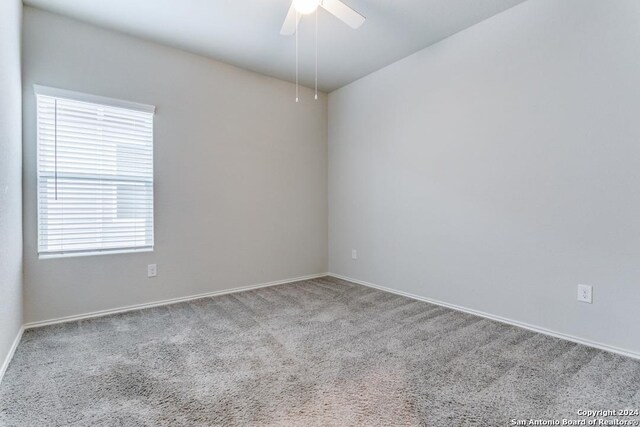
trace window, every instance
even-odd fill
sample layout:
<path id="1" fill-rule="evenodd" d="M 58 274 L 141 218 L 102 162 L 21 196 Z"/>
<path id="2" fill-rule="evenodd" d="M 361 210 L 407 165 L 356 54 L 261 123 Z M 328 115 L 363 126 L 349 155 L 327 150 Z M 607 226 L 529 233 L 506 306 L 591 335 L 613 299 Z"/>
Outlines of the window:
<path id="1" fill-rule="evenodd" d="M 153 119 L 155 107 L 39 86 L 35 86 L 37 101 L 37 144 L 38 250 L 40 257 L 47 257 L 133 251 L 148 251 L 153 249 Z"/>

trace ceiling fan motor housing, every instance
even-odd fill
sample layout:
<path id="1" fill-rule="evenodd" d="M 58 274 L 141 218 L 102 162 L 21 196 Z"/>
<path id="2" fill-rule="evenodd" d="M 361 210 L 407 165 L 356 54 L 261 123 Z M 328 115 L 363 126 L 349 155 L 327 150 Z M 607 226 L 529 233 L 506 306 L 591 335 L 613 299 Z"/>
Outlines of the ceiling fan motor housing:
<path id="1" fill-rule="evenodd" d="M 318 6 L 321 4 L 320 0 L 294 0 L 293 4 L 295 8 L 299 13 L 304 14 L 310 14 L 316 11 Z"/>

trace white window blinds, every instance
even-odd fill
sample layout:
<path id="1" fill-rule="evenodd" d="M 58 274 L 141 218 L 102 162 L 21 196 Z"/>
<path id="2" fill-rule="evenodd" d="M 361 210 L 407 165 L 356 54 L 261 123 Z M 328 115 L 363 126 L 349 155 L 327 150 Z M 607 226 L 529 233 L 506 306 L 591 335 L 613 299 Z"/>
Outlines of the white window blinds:
<path id="1" fill-rule="evenodd" d="M 37 113 L 38 235 L 38 249 L 40 256 L 80 255 L 92 253 L 139 250 L 151 250 L 153 246 L 153 107 L 55 89 L 36 86 Z"/>

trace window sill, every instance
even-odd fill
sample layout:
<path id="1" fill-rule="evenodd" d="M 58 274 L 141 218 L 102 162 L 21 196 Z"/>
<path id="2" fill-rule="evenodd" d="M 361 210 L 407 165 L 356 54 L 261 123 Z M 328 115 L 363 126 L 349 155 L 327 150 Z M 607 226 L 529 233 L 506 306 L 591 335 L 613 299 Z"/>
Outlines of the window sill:
<path id="1" fill-rule="evenodd" d="M 38 254 L 38 258 L 42 260 L 45 259 L 68 258 L 73 257 L 83 257 L 87 256 L 108 255 L 117 254 L 140 253 L 153 252 L 155 248 L 151 247 L 146 247 L 144 248 L 118 249 L 110 250 L 82 251 L 74 252 L 52 253 L 46 253 Z"/>

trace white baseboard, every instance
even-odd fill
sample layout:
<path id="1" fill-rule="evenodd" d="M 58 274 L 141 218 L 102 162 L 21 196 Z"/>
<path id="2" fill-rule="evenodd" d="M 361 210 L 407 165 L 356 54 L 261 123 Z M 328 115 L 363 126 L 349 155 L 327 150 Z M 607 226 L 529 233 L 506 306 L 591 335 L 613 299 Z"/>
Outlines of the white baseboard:
<path id="1" fill-rule="evenodd" d="M 19 330 L 17 335 L 14 340 L 11 347 L 2 364 L 0 367 L 0 383 L 1 383 L 5 373 L 13 357 L 24 332 L 25 329 L 23 325 Z"/>
<path id="2" fill-rule="evenodd" d="M 68 316 L 41 321 L 31 322 L 24 325 L 23 329 L 31 329 L 56 324 L 98 317 L 131 311 L 167 305 L 199 299 L 216 296 L 247 291 L 262 288 L 323 277 L 328 275 L 328 273 L 317 274 L 281 280 L 254 285 L 235 288 L 170 299 L 104 310 Z"/>
<path id="3" fill-rule="evenodd" d="M 455 310 L 475 315 L 540 333 L 609 352 L 640 360 L 640 353 L 596 342 L 544 328 L 495 315 L 456 305 L 401 291 L 333 273 L 327 273 L 330 276 L 372 288 L 407 297 L 413 299 L 441 306 Z"/>

